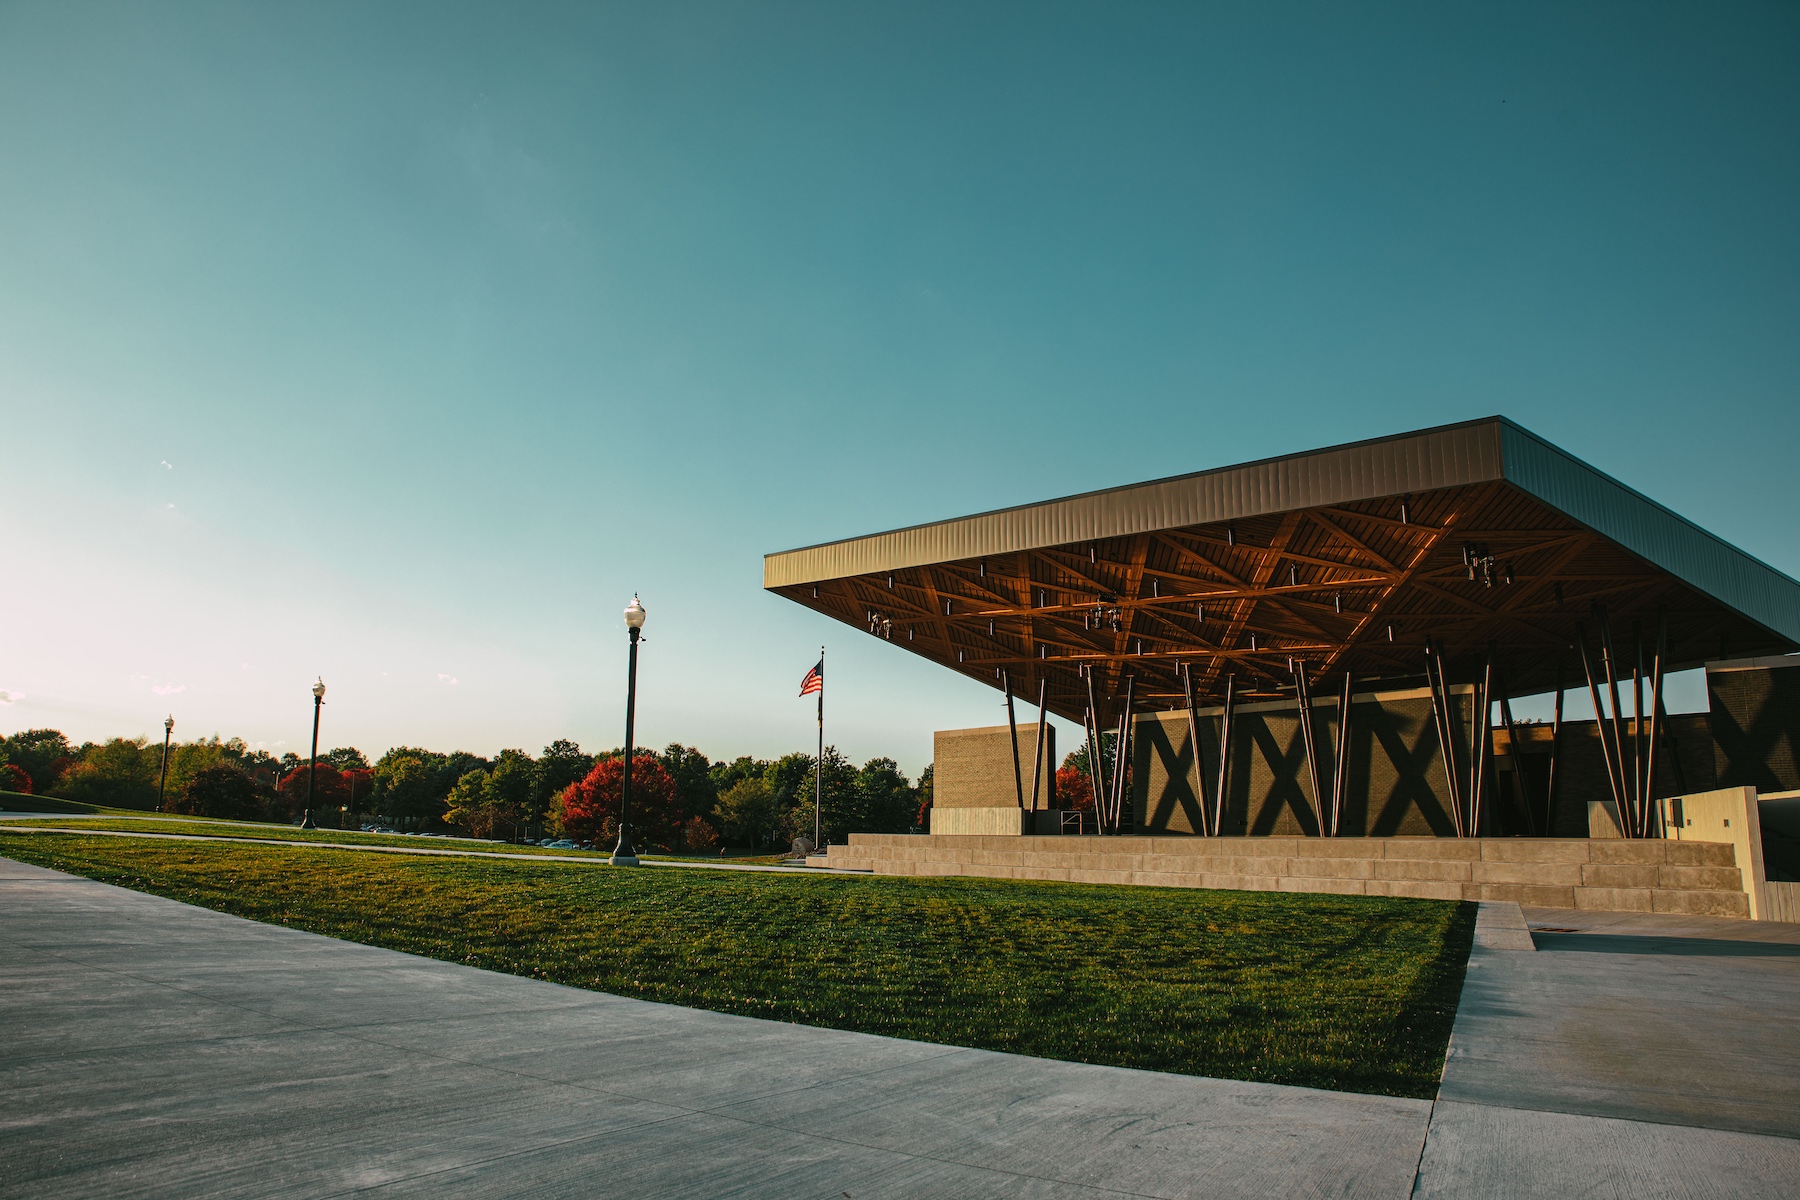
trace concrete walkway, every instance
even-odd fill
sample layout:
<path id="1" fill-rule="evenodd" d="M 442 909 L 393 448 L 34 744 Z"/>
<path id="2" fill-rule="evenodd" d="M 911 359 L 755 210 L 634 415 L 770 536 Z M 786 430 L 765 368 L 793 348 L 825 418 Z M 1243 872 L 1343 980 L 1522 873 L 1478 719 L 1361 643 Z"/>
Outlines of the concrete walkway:
<path id="1" fill-rule="evenodd" d="M 948 1196 L 1782 1196 L 1800 1176 L 1800 1140 L 1743 1096 L 1737 1125 L 1694 1128 L 1590 1113 L 1554 1094 L 1554 1073 L 1537 1094 L 1494 1092 L 1510 1070 L 1494 1021 L 1517 1020 L 1518 988 L 1565 988 L 1536 974 L 1548 959 L 1566 960 L 1581 991 L 1581 960 L 1632 958 L 1605 950 L 1513 951 L 1505 929 L 1486 929 L 1471 961 L 1472 1005 L 1459 1017 L 1443 1100 L 1429 1103 L 1070 1064 L 759 1021 L 589 993 L 272 927 L 0 859 L 0 1197 L 349 1195 L 911 1197 Z M 1800 962 L 1739 939 L 1741 957 L 1781 972 Z"/>

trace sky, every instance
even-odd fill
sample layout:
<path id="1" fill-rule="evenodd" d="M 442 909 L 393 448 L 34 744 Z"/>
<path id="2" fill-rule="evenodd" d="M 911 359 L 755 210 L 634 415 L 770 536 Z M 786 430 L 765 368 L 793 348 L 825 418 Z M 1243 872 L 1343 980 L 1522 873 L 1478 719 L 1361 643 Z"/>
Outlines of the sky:
<path id="1" fill-rule="evenodd" d="M 715 758 L 806 749 L 816 734 L 798 680 L 828 646 L 827 738 L 857 761 L 885 754 L 913 775 L 930 759 L 932 730 L 1002 722 L 999 693 L 761 591 L 763 553 L 1019 503 L 1492 414 L 1505 415 L 1790 575 L 1800 575 L 1793 476 L 1800 421 L 1800 9 L 1790 4 L 939 4 L 94 4 L 0 0 L 0 697 L 0 733 L 52 725 L 75 739 L 215 733 L 304 753 L 315 676 L 327 682 L 321 746 L 535 749 L 564 736 L 597 750 L 623 740 L 626 603 L 637 593 L 650 613 L 640 673 L 639 742 L 688 742 Z"/>

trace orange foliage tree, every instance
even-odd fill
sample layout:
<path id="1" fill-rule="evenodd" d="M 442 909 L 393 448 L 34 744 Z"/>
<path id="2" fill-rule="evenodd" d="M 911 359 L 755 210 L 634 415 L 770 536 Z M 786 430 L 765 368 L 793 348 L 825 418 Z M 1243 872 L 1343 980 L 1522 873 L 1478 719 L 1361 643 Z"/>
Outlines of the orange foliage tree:
<path id="1" fill-rule="evenodd" d="M 1056 771 L 1055 782 L 1057 803 L 1064 810 L 1092 811 L 1094 805 L 1092 783 L 1086 772 L 1074 766 L 1065 766 Z"/>

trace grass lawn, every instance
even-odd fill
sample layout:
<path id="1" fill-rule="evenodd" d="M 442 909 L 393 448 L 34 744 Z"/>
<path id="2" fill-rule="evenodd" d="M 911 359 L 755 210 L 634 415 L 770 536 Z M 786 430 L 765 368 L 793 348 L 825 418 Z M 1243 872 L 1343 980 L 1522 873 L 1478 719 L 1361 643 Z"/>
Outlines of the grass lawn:
<path id="1" fill-rule="evenodd" d="M 1440 1075 L 1473 929 L 1474 905 L 1388 898 L 1117 887 L 963 879 L 906 879 L 675 870 L 576 869 L 551 862 L 375 855 L 314 848 L 16 833 L 0 829 L 0 854 L 266 922 L 574 986 L 729 1013 L 1084 1062 L 1406 1096 L 1431 1097 Z"/>
<path id="2" fill-rule="evenodd" d="M 113 832 L 156 833 L 282 841 L 300 841 L 393 847 L 457 850 L 525 855 L 589 857 L 604 860 L 610 856 L 610 849 L 588 851 L 527 846 L 457 837 L 429 837 L 375 834 L 322 828 L 308 831 L 289 824 L 232 821 L 192 817 L 158 817 L 114 809 L 97 809 L 81 805 L 82 811 L 129 815 L 83 819 L 78 827 Z M 676 855 L 642 853 L 641 858 L 689 861 L 719 861 L 771 865 L 785 861 L 786 854 Z M 12 818 L 10 823 L 41 827 L 55 822 L 25 818 Z M 10 822 L 4 813 L 0 813 L 0 829 Z"/>

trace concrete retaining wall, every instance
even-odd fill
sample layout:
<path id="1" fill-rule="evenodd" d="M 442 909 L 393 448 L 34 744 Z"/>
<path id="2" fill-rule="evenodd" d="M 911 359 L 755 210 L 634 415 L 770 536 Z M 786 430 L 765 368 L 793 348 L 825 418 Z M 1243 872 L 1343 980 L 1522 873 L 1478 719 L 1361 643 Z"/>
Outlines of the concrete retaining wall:
<path id="1" fill-rule="evenodd" d="M 1655 840 L 1225 837 L 976 837 L 852 834 L 848 845 L 829 847 L 829 866 L 897 875 L 932 876 L 958 875 L 1096 883 L 1512 901 L 1531 906 L 1749 917 L 1749 903 L 1732 845 Z"/>

